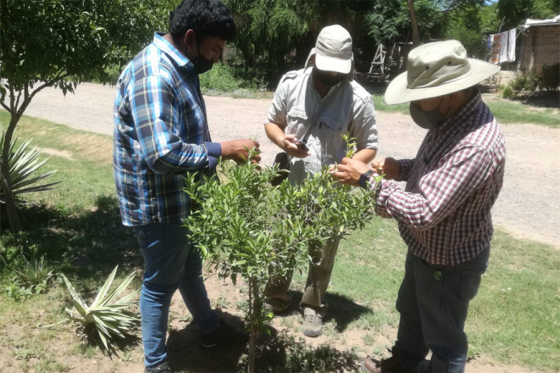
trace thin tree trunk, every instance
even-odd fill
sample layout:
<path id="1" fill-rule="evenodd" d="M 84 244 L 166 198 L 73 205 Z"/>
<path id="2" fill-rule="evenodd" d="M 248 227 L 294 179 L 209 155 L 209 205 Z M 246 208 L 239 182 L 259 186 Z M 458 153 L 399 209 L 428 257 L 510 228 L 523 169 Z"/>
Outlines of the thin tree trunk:
<path id="1" fill-rule="evenodd" d="M 249 358 L 248 373 L 255 373 L 255 341 L 256 337 L 255 322 L 255 305 L 258 299 L 255 295 L 256 288 L 253 279 L 251 279 L 249 285 L 249 310 L 250 328 L 249 351 Z"/>
<path id="2" fill-rule="evenodd" d="M 11 141 L 20 117 L 16 114 L 18 113 L 10 112 L 11 116 L 10 122 L 7 130 L 3 138 L 2 165 L 2 180 L 7 213 L 11 229 L 15 233 L 21 232 L 21 225 L 17 209 L 11 187 L 11 181 L 9 165 L 9 153 Z"/>
<path id="3" fill-rule="evenodd" d="M 413 36 L 413 47 L 419 46 L 420 42 L 420 38 L 418 26 L 415 9 L 414 4 L 414 0 L 407 0 L 408 4 L 409 13 L 410 15 L 412 28 Z"/>
<path id="4" fill-rule="evenodd" d="M 10 122 L 7 130 L 3 138 L 3 149 L 1 157 L 1 181 L 4 187 L 4 192 L 6 208 L 11 229 L 15 233 L 21 232 L 22 228 L 17 208 L 11 186 L 12 182 L 9 171 L 9 148 L 18 123 L 20 119 L 35 95 L 45 88 L 50 87 L 56 82 L 66 77 L 61 71 L 53 80 L 49 81 L 42 85 L 30 94 L 28 85 L 26 83 L 23 88 L 24 97 L 23 101 L 19 107 L 18 106 L 21 95 L 21 90 L 16 101 L 16 95 L 12 84 L 9 84 L 9 93 L 10 103 L 9 107 L 10 117 Z M 26 247 L 25 241 L 23 244 Z"/>

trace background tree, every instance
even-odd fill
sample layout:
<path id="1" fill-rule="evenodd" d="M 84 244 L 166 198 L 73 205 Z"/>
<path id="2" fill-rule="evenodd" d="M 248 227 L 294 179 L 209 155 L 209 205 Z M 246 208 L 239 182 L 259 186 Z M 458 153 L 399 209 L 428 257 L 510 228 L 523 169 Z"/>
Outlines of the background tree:
<path id="1" fill-rule="evenodd" d="M 231 9 L 238 27 L 238 37 L 235 44 L 243 54 L 245 70 L 257 69 L 270 80 L 276 82 L 281 75 L 295 66 L 301 68 L 321 29 L 327 25 L 339 24 L 348 29 L 353 35 L 355 48 L 364 40 L 363 36 L 367 36 L 367 29 L 363 27 L 365 23 L 363 19 L 373 4 L 375 0 L 358 0 L 340 1 L 336 0 L 316 1 L 282 0 L 224 0 L 225 4 Z"/>
<path id="2" fill-rule="evenodd" d="M 73 91 L 79 82 L 95 79 L 104 82 L 109 79 L 107 69 L 121 66 L 151 40 L 153 31 L 166 28 L 168 13 L 174 2 L 151 0 L 90 0 L 86 1 L 66 0 L 0 0 L 0 78 L 0 105 L 10 113 L 10 120 L 5 131 L 1 163 L 1 171 L 8 216 L 12 229 L 18 232 L 21 228 L 17 210 L 11 190 L 12 185 L 8 164 L 10 146 L 17 124 L 36 94 L 48 87 L 60 88 L 64 94 Z"/>
<path id="3" fill-rule="evenodd" d="M 450 15 L 450 20 L 445 37 L 448 39 L 455 39 L 460 41 L 465 47 L 470 57 L 485 59 L 488 53 L 487 42 L 487 34 L 491 32 L 496 32 L 499 28 L 501 19 L 498 18 L 498 9 L 496 3 L 483 5 L 475 4 L 470 4 L 460 9 L 453 11 Z"/>
<path id="4" fill-rule="evenodd" d="M 411 23 L 413 39 L 413 46 L 415 47 L 419 45 L 420 41 L 420 35 L 418 27 L 418 24 L 416 16 L 416 12 L 414 4 L 414 0 L 407 0 L 409 14 Z"/>
<path id="5" fill-rule="evenodd" d="M 502 30 L 507 30 L 518 26 L 524 23 L 525 20 L 529 18 L 544 19 L 551 18 L 559 14 L 560 14 L 560 3 L 556 0 L 499 0 L 497 4 L 498 10 L 498 17 L 500 20 L 504 19 Z"/>

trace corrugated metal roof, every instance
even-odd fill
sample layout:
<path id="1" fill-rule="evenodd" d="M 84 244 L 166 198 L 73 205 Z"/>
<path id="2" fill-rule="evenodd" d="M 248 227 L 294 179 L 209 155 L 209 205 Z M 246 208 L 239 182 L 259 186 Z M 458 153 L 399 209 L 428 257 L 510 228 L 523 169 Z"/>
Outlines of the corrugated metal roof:
<path id="1" fill-rule="evenodd" d="M 555 17 L 554 18 L 541 20 L 537 19 L 527 19 L 524 25 L 520 26 L 524 29 L 527 29 L 531 27 L 548 26 L 560 26 L 560 15 L 559 15 Z"/>
<path id="2" fill-rule="evenodd" d="M 526 25 L 522 26 L 525 28 L 535 27 L 550 26 L 560 26 L 560 22 L 551 22 L 549 23 L 542 23 Z"/>

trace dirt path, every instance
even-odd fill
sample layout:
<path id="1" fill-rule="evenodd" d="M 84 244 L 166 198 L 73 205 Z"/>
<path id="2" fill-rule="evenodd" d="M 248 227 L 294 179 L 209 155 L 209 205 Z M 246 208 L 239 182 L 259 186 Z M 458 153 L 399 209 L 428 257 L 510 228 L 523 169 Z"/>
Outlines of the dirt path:
<path id="1" fill-rule="evenodd" d="M 560 130 L 527 124 L 501 125 L 507 140 L 507 161 L 505 185 L 494 211 L 494 219 L 496 224 L 504 227 L 518 237 L 530 238 L 560 247 L 560 204 L 556 187 L 560 182 Z M 115 87 L 93 84 L 82 84 L 77 88 L 76 93 L 65 96 L 58 90 L 46 90 L 37 95 L 25 114 L 68 125 L 74 128 L 111 135 L 113 130 L 112 111 Z M 255 136 L 261 144 L 264 162 L 270 164 L 278 150 L 266 137 L 263 130 L 263 121 L 270 104 L 269 100 L 236 99 L 221 97 L 205 97 L 212 136 L 216 142 L 251 136 Z M 379 156 L 411 157 L 415 155 L 424 135 L 424 131 L 418 127 L 405 115 L 379 112 L 377 116 L 381 145 Z"/>

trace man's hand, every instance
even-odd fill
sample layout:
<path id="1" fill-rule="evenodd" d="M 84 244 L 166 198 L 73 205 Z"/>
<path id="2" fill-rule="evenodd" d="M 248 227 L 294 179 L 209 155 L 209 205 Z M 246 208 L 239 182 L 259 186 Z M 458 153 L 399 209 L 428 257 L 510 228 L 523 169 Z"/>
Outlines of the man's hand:
<path id="1" fill-rule="evenodd" d="M 344 158 L 334 171 L 332 175 L 340 183 L 348 185 L 357 186 L 359 185 L 358 182 L 362 174 L 368 171 L 369 167 L 361 161 L 353 159 Z"/>
<path id="2" fill-rule="evenodd" d="M 280 142 L 282 146 L 282 148 L 287 154 L 297 158 L 303 158 L 307 157 L 311 155 L 308 151 L 304 150 L 299 144 L 300 144 L 296 137 L 292 135 L 287 135 L 282 138 Z"/>
<path id="3" fill-rule="evenodd" d="M 398 161 L 393 158 L 386 158 L 375 160 L 371 163 L 371 167 L 379 174 L 385 174 L 384 179 L 390 180 L 399 179 L 401 174 L 401 165 Z"/>
<path id="4" fill-rule="evenodd" d="M 261 159 L 260 154 L 259 143 L 255 141 L 247 139 L 243 139 L 241 140 L 236 140 L 224 142 L 221 143 L 222 149 L 222 157 L 225 159 L 231 159 L 239 164 L 244 163 L 247 161 L 249 154 L 249 150 L 255 149 L 258 153 L 253 155 L 252 160 L 251 158 L 252 163 L 258 163 Z"/>

